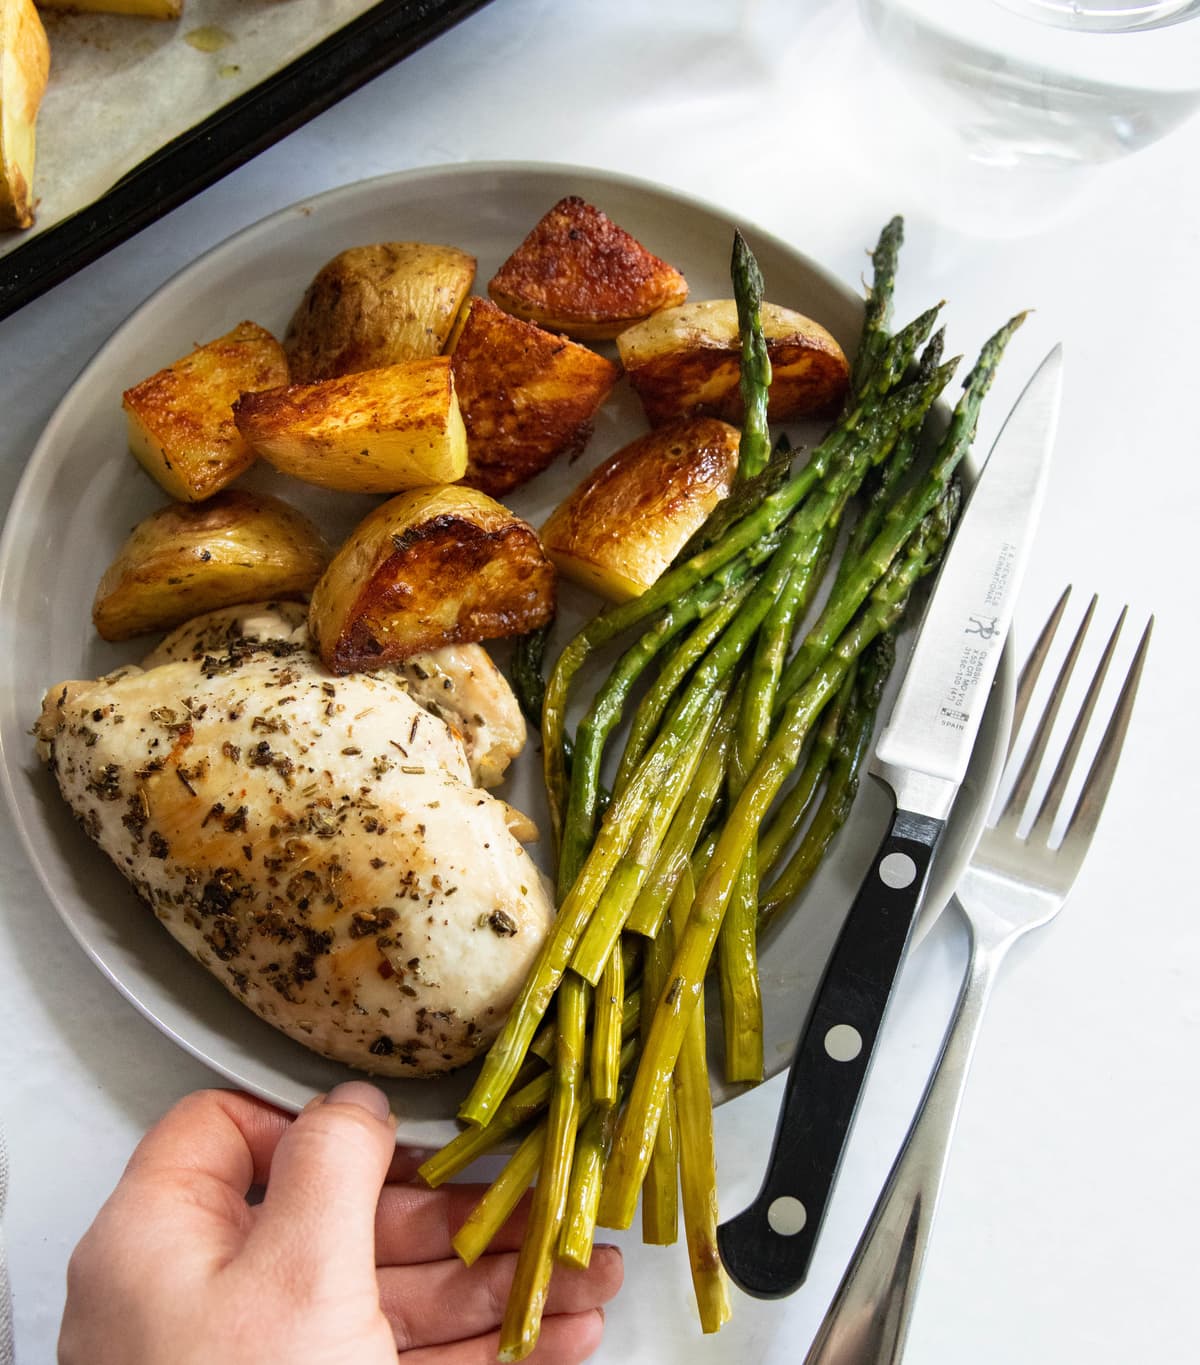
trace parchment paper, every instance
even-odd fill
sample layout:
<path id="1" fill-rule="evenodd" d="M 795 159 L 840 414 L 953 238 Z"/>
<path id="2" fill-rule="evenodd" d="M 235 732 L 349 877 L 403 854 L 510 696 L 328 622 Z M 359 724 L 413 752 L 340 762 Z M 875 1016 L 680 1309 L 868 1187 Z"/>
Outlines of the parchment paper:
<path id="1" fill-rule="evenodd" d="M 118 180 L 156 150 L 271 75 L 371 7 L 374 0 L 185 0 L 183 16 L 179 21 L 159 21 L 127 16 L 41 11 L 51 46 L 51 75 L 38 120 L 35 191 L 38 201 L 36 225 L 24 231 L 0 232 L 0 257 L 102 196 Z"/>

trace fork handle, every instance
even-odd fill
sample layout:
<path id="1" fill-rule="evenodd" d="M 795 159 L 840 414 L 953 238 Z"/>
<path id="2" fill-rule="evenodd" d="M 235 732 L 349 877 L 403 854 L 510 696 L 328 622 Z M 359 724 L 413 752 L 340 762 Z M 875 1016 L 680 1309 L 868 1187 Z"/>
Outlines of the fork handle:
<path id="1" fill-rule="evenodd" d="M 718 1247 L 728 1273 L 746 1293 L 770 1299 L 791 1293 L 804 1281 L 885 1011 L 944 822 L 900 809 L 895 815 L 845 921 L 816 996 L 812 1010 L 792 1063 L 775 1139 L 763 1185 L 753 1205 L 718 1229 Z"/>
<path id="2" fill-rule="evenodd" d="M 896 1365 L 901 1359 L 968 1070 L 998 963 L 1007 945 L 998 943 L 984 948 L 973 935 L 969 966 L 935 1066 L 902 1148 L 803 1365 Z"/>

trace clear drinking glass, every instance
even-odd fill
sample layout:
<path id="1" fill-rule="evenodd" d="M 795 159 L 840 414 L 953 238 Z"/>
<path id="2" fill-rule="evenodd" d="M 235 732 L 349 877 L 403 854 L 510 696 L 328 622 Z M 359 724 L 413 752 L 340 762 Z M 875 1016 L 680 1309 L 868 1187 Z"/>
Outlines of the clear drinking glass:
<path id="1" fill-rule="evenodd" d="M 880 48 L 926 106 L 965 138 L 975 159 L 1001 164 L 1035 161 L 1070 165 L 1102 161 L 1132 152 L 1171 131 L 1200 108 L 1200 0 L 859 0 L 861 12 Z"/>

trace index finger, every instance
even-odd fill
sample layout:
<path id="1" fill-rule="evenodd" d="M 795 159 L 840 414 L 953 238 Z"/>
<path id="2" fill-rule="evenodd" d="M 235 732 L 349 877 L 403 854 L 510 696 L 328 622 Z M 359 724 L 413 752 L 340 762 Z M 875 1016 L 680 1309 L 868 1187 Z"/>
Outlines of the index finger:
<path id="1" fill-rule="evenodd" d="M 146 1178 L 165 1173 L 210 1176 L 245 1196 L 253 1184 L 265 1184 L 277 1144 L 292 1122 L 290 1117 L 264 1102 L 240 1092 L 213 1089 L 193 1093 L 176 1104 L 141 1140 L 129 1161 L 123 1182 L 150 1183 Z"/>

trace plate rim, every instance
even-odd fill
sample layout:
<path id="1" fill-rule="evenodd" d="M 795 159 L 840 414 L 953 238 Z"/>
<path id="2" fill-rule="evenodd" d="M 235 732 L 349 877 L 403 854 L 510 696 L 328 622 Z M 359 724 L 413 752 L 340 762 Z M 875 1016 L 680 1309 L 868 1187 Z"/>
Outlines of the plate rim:
<path id="1" fill-rule="evenodd" d="M 44 479 L 56 466 L 48 459 L 71 403 L 92 372 L 138 328 L 145 314 L 162 306 L 163 295 L 184 290 L 191 279 L 210 270 L 214 258 L 237 253 L 278 224 L 335 204 L 417 184 L 519 175 L 610 184 L 686 211 L 693 210 L 743 230 L 792 258 L 824 286 L 861 306 L 862 298 L 829 269 L 775 233 L 707 198 L 614 170 L 568 163 L 505 159 L 427 165 L 346 182 L 277 209 L 220 240 L 150 291 L 102 342 L 65 389 L 31 451 L 14 492 L 0 537 L 0 602 L 9 601 L 7 589 L 14 575 L 14 545 Z M 294 1113 L 301 1101 L 256 1079 L 249 1079 L 181 1033 L 157 1013 L 153 1005 L 121 980 L 51 888 L 56 880 L 40 856 L 38 844 L 18 800 L 15 773 L 27 770 L 13 756 L 4 725 L 0 725 L 0 784 L 24 853 L 56 915 L 103 976 L 140 1014 L 187 1053 L 230 1082 Z M 913 935 L 913 947 L 924 937 L 951 898 L 953 888 L 982 829 L 1003 771 L 1004 744 L 996 743 L 988 759 L 959 857 L 936 858 Z M 1015 685 L 1011 637 L 1005 644 L 988 706 L 1000 706 L 999 729 L 1005 735 L 1012 716 Z M 429 1120 L 406 1138 L 402 1116 L 397 1140 L 429 1144 Z M 724 1103 L 754 1087 L 723 1087 L 715 1102 Z M 785 1059 L 770 1058 L 765 1081 L 788 1065 Z M 973 484 L 979 461 L 970 456 L 965 473 Z M 7 619 L 0 621 L 0 631 L 7 633 Z"/>

